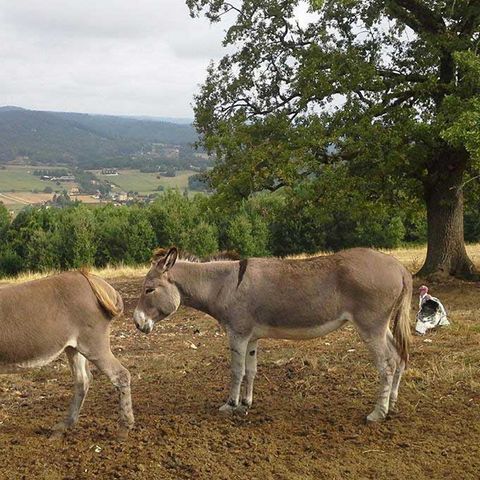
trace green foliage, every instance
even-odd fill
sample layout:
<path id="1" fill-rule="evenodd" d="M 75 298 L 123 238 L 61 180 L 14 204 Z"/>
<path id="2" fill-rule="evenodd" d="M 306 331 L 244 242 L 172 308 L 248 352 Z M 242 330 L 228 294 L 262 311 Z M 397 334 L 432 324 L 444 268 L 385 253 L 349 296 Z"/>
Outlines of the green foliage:
<path id="1" fill-rule="evenodd" d="M 122 263 L 127 264 L 145 263 L 150 257 L 156 243 L 154 231 L 149 221 L 148 214 L 146 210 L 137 206 L 127 207 L 115 207 L 111 204 L 94 210 L 95 224 L 95 236 L 97 244 L 97 249 L 95 255 L 95 264 L 99 266 Z"/>
<path id="2" fill-rule="evenodd" d="M 188 179 L 188 187 L 190 190 L 201 191 L 208 191 L 209 189 L 209 185 L 208 180 L 204 174 L 197 174 L 190 176 Z"/>
<path id="3" fill-rule="evenodd" d="M 0 250 L 0 276 L 13 276 L 21 272 L 24 268 L 24 263 L 22 259 L 19 255 L 9 248 L 5 249 L 5 248 Z"/>
<path id="4" fill-rule="evenodd" d="M 476 162 L 476 167 L 480 166 L 480 97 L 474 98 L 466 102 L 459 98 L 451 97 L 445 102 L 449 109 L 449 115 L 454 118 L 442 132 L 442 138 L 447 141 L 453 146 L 458 147 L 464 146 L 473 160 Z"/>
<path id="5" fill-rule="evenodd" d="M 277 215 L 272 226 L 272 246 L 275 254 L 280 255 L 302 252 L 312 253 L 323 250 L 338 250 L 344 248 L 359 246 L 390 248 L 398 247 L 406 238 L 409 209 L 405 209 L 400 213 L 386 202 L 380 201 L 373 196 L 368 183 L 349 176 L 347 167 L 324 167 L 322 174 L 318 178 L 305 181 L 285 195 L 285 204 Z"/>
<path id="6" fill-rule="evenodd" d="M 94 265 L 96 246 L 94 218 L 93 212 L 88 208 L 84 206 L 78 206 L 74 208 L 58 211 L 59 231 L 60 240 L 59 245 L 59 254 L 61 267 L 64 269 L 70 269 Z"/>
<path id="7" fill-rule="evenodd" d="M 179 248 L 198 255 L 207 255 L 218 250 L 216 226 L 206 222 L 206 216 L 200 207 L 202 200 L 197 196 L 192 199 L 175 190 L 170 190 L 161 196 L 150 206 L 149 211 L 150 220 L 156 235 L 158 245 L 163 246 L 175 245 Z"/>
<path id="8" fill-rule="evenodd" d="M 10 216 L 8 211 L 4 204 L 0 201 L 0 249 L 6 238 L 6 234 L 8 227 L 10 223 Z"/>
<path id="9" fill-rule="evenodd" d="M 102 182 L 96 175 L 90 172 L 84 171 L 80 169 L 76 169 L 74 175 L 75 173 L 75 180 L 79 186 L 82 193 L 90 194 L 94 194 L 98 191 L 103 195 L 108 194 L 111 190 L 110 183 L 104 180 Z"/>
<path id="10" fill-rule="evenodd" d="M 239 209 L 229 220 L 226 227 L 226 249 L 233 250 L 246 257 L 253 256 L 259 257 L 266 256 L 270 254 L 269 248 L 270 238 L 269 226 L 258 210 L 248 203 L 244 202 Z"/>
<path id="11" fill-rule="evenodd" d="M 185 246 L 185 250 L 196 254 L 202 256 L 218 251 L 217 227 L 202 220 L 197 224 L 192 226 L 188 232 L 187 240 L 182 242 Z"/>
<path id="12" fill-rule="evenodd" d="M 480 179 L 477 174 L 472 176 L 466 180 L 463 189 L 465 193 L 466 204 L 464 220 L 465 238 L 467 242 L 478 242 L 480 239 Z"/>
<path id="13" fill-rule="evenodd" d="M 60 268 L 60 260 L 57 254 L 60 237 L 58 230 L 58 223 L 56 220 L 57 211 L 53 209 L 44 209 L 28 208 L 18 214 L 11 224 L 8 232 L 9 242 L 9 246 L 12 252 L 22 259 L 22 270 L 35 271 L 46 271 Z"/>

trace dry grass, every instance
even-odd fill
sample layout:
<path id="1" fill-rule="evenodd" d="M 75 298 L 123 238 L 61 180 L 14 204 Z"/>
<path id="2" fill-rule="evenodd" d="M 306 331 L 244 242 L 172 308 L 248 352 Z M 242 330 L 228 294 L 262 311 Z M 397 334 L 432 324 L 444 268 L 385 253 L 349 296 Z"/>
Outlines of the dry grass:
<path id="1" fill-rule="evenodd" d="M 144 276 L 148 271 L 149 266 L 130 266 L 124 265 L 114 266 L 110 265 L 102 269 L 94 268 L 90 268 L 88 269 L 91 273 L 107 279 L 128 278 L 134 278 Z M 0 283 L 11 284 L 16 284 L 34 280 L 59 273 L 58 271 L 51 271 L 49 272 L 24 272 L 14 277 L 4 277 L 0 279 Z"/>
<path id="2" fill-rule="evenodd" d="M 390 250 L 381 250 L 387 253 L 393 255 L 411 271 L 414 272 L 418 271 L 422 266 L 426 256 L 426 246 L 419 246 L 417 247 L 409 248 L 409 247 Z M 469 256 L 476 266 L 480 268 L 480 244 L 471 244 L 466 246 L 467 252 Z"/>
<path id="3" fill-rule="evenodd" d="M 379 249 L 383 252 L 393 256 L 399 260 L 403 264 L 413 273 L 417 272 L 421 267 L 426 257 L 427 248 L 424 244 L 423 246 L 405 247 L 394 249 Z M 471 244 L 466 246 L 467 252 L 469 256 L 476 266 L 480 268 L 480 243 L 476 244 Z M 319 252 L 314 254 L 299 254 L 290 256 L 289 258 L 297 259 L 308 258 L 319 255 L 327 255 L 332 252 Z"/>

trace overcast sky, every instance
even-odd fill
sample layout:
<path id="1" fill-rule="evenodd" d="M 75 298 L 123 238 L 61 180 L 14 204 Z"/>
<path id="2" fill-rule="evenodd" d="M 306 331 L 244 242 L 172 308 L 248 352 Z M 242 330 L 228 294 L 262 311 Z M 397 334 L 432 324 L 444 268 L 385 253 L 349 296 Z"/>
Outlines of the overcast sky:
<path id="1" fill-rule="evenodd" d="M 209 60 L 222 57 L 221 41 L 225 25 L 211 26 L 206 19 L 191 19 L 183 0 L 0 0 L 0 105 L 14 105 L 33 109 L 131 115 L 150 115 L 180 117 L 192 117 L 192 96 L 204 79 Z"/>

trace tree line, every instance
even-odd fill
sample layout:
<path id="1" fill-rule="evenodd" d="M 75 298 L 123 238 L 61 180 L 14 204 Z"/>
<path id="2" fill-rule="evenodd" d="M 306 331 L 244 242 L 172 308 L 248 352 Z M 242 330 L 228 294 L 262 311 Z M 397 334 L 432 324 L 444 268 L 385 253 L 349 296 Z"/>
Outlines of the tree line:
<path id="1" fill-rule="evenodd" d="M 285 189 L 276 193 L 260 193 L 235 204 L 218 194 L 207 196 L 199 194 L 190 197 L 176 190 L 166 190 L 153 203 L 124 206 L 105 205 L 97 206 L 74 203 L 61 208 L 29 207 L 23 210 L 13 219 L 4 205 L 0 202 L 0 276 L 10 276 L 25 271 L 46 271 L 78 268 L 83 266 L 136 265 L 148 262 L 154 247 L 175 245 L 186 251 L 201 256 L 227 249 L 236 251 L 243 256 L 284 256 L 292 254 L 331 251 L 357 246 L 392 248 L 407 244 L 422 244 L 426 242 L 427 230 L 426 212 L 419 202 L 405 201 L 400 207 L 386 200 L 380 201 L 371 195 L 366 185 L 353 185 L 347 171 L 332 166 L 327 168 L 321 178 L 291 190 Z M 465 231 L 468 242 L 480 241 L 480 220 L 478 214 L 480 196 L 477 188 L 471 190 L 465 216 Z"/>

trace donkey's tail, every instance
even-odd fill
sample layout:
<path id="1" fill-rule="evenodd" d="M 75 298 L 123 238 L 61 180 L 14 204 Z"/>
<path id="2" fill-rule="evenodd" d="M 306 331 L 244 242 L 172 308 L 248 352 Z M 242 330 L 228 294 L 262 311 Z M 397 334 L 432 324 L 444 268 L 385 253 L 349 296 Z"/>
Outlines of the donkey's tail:
<path id="1" fill-rule="evenodd" d="M 124 312 L 124 306 L 122 298 L 116 290 L 104 280 L 99 277 L 91 275 L 88 271 L 82 269 L 78 271 L 86 278 L 99 303 L 111 318 L 119 317 Z"/>
<path id="2" fill-rule="evenodd" d="M 393 317 L 394 321 L 393 326 L 393 334 L 395 341 L 397 350 L 401 358 L 407 366 L 409 355 L 409 346 L 411 337 L 410 322 L 410 315 L 412 292 L 412 275 L 405 269 L 403 273 L 403 288 L 396 307 L 393 313 Z"/>

